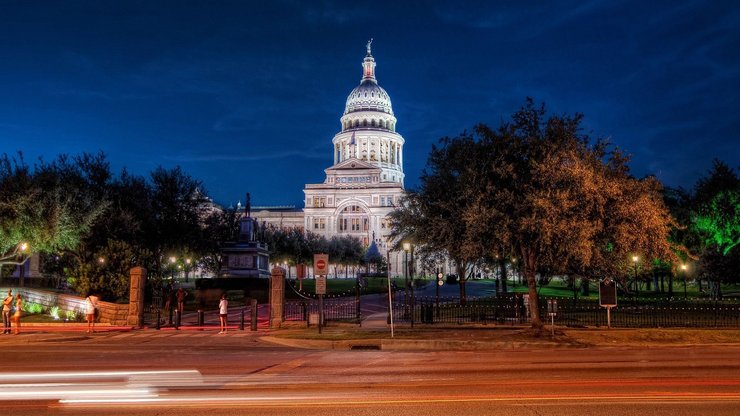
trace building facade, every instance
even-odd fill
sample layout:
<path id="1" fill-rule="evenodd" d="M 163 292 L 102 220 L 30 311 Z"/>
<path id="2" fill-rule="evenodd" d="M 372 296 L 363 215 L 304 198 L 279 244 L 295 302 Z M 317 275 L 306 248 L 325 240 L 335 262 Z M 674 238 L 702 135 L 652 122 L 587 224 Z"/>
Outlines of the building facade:
<path id="1" fill-rule="evenodd" d="M 302 213 L 284 209 L 256 209 L 254 215 L 260 220 L 279 227 L 294 226 L 302 219 L 302 226 L 306 230 L 329 238 L 336 235 L 348 235 L 357 238 L 368 246 L 374 241 L 384 255 L 390 230 L 387 215 L 395 209 L 404 193 L 403 151 L 404 139 L 396 130 L 397 119 L 394 115 L 389 94 L 379 85 L 375 74 L 376 62 L 371 53 L 371 42 L 368 42 L 366 55 L 362 63 L 362 77 L 359 84 L 349 94 L 340 120 L 341 128 L 332 141 L 333 165 L 325 169 L 326 178 L 322 183 L 304 185 L 304 208 Z"/>

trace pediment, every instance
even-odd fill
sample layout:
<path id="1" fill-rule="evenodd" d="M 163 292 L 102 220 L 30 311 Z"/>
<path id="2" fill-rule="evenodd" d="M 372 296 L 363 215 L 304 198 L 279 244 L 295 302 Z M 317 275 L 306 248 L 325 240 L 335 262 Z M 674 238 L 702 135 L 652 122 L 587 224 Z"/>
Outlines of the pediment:
<path id="1" fill-rule="evenodd" d="M 331 171 L 344 170 L 361 170 L 374 169 L 381 170 L 378 167 L 368 162 L 354 158 L 351 158 L 346 160 L 332 166 L 326 169 L 327 172 Z"/>

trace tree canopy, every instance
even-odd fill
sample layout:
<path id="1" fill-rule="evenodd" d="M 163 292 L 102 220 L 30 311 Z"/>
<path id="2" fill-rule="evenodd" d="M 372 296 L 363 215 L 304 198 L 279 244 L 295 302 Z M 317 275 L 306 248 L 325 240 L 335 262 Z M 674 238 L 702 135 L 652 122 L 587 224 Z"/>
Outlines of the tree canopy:
<path id="1" fill-rule="evenodd" d="M 464 269 L 465 262 L 494 254 L 518 256 L 528 285 L 533 327 L 541 327 L 536 276 L 557 273 L 577 273 L 624 279 L 631 253 L 645 259 L 643 267 L 650 267 L 653 259 L 674 259 L 674 254 L 667 238 L 674 222 L 663 202 L 660 183 L 651 177 L 640 180 L 630 176 L 626 156 L 603 141 L 594 141 L 581 131 L 582 115 L 547 116 L 544 105 L 538 106 L 530 99 L 510 120 L 493 129 L 485 125 L 478 125 L 472 133 L 442 140 L 431 151 L 419 189 L 411 192 L 401 208 L 392 216 L 395 235 L 413 237 L 420 243 L 444 250 Z"/>

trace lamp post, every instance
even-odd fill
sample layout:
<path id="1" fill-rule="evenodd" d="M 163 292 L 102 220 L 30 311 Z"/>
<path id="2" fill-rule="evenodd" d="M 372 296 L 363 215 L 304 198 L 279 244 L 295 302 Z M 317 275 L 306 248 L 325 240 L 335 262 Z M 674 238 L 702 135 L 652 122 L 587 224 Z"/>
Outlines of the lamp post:
<path id="1" fill-rule="evenodd" d="M 405 312 L 407 315 L 408 311 L 409 285 L 409 279 L 408 272 L 409 274 L 408 255 L 411 247 L 410 243 L 404 241 L 403 245 L 404 255 L 404 277 L 405 285 L 404 300 Z"/>
<path id="2" fill-rule="evenodd" d="M 190 268 L 192 261 L 190 258 L 186 258 L 185 261 L 186 266 L 185 267 L 185 281 L 187 284 L 189 275 Z"/>
<path id="3" fill-rule="evenodd" d="M 639 297 L 639 288 L 638 275 L 638 271 L 637 269 L 638 265 L 639 257 L 635 255 L 632 258 L 633 263 L 634 267 L 634 280 L 635 284 L 636 296 Z"/>
<path id="4" fill-rule="evenodd" d="M 683 274 L 684 280 L 684 298 L 686 301 L 687 297 L 687 275 L 686 270 L 687 272 L 687 266 L 686 264 L 682 264 L 681 266 L 681 270 Z"/>
<path id="5" fill-rule="evenodd" d="M 175 264 L 177 260 L 175 256 L 171 256 L 170 255 L 169 260 L 171 271 L 171 282 L 174 282 L 175 266 Z"/>
<path id="6" fill-rule="evenodd" d="M 512 281 L 514 286 L 516 286 L 516 281 L 518 274 L 516 271 L 516 259 L 514 256 L 511 260 L 512 269 L 513 277 Z"/>
<path id="7" fill-rule="evenodd" d="M 19 286 L 24 288 L 25 266 L 25 261 L 23 258 L 24 253 L 28 250 L 28 243 L 22 242 L 18 247 L 20 259 L 19 264 L 18 262 L 19 268 Z"/>

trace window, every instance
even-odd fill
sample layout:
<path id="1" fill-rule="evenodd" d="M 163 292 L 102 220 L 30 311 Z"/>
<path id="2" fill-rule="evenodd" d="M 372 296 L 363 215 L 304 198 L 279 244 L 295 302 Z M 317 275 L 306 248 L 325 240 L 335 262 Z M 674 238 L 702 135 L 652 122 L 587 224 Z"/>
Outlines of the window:
<path id="1" fill-rule="evenodd" d="M 325 207 L 326 205 L 326 197 L 314 197 L 314 201 L 313 206 L 316 207 Z"/>
<path id="2" fill-rule="evenodd" d="M 324 218 L 314 218 L 314 230 L 325 230 L 326 226 L 326 219 Z"/>

